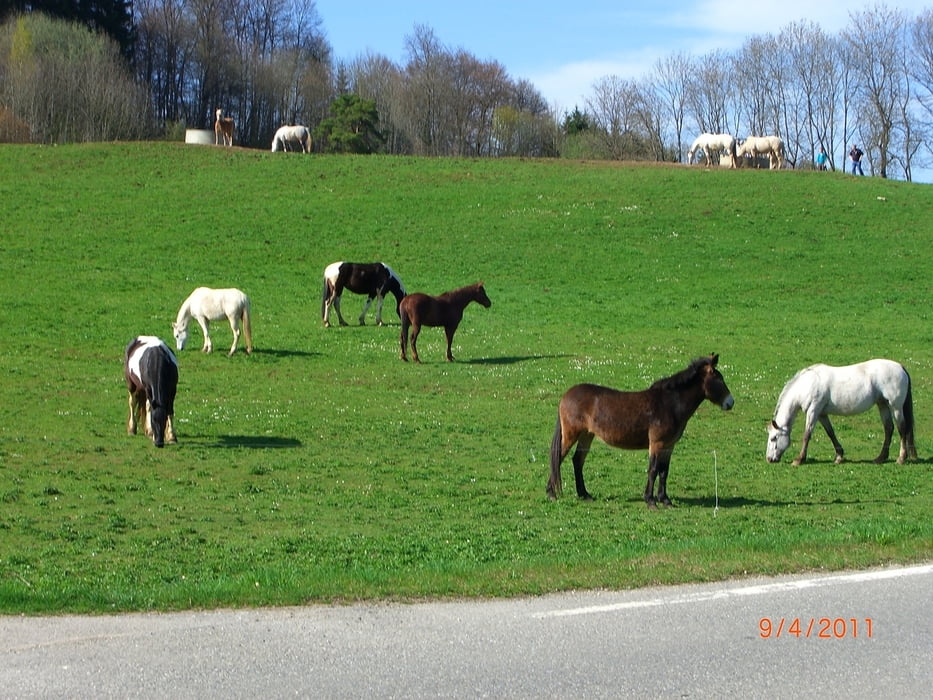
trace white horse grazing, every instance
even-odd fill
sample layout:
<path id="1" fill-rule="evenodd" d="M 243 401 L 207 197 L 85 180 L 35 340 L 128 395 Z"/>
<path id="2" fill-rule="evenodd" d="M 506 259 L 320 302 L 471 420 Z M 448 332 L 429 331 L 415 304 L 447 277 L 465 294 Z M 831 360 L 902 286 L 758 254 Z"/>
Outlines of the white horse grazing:
<path id="1" fill-rule="evenodd" d="M 756 158 L 761 155 L 767 155 L 769 160 L 769 169 L 779 169 L 783 168 L 785 156 L 784 142 L 779 136 L 748 136 L 738 147 L 737 152 L 737 156 L 741 158 L 747 155 Z"/>
<path id="2" fill-rule="evenodd" d="M 203 352 L 212 352 L 212 342 L 208 331 L 209 321 L 227 317 L 233 334 L 233 342 L 228 355 L 235 353 L 240 335 L 239 324 L 241 320 L 245 337 L 247 355 L 252 352 L 250 309 L 250 299 L 239 289 L 214 289 L 199 287 L 193 291 L 183 303 L 173 324 L 173 329 L 177 350 L 184 350 L 188 337 L 188 323 L 192 317 L 197 321 L 203 332 L 204 337 Z"/>
<path id="3" fill-rule="evenodd" d="M 232 146 L 234 125 L 234 119 L 231 117 L 222 117 L 222 109 L 217 109 L 215 121 L 215 145 L 219 145 L 222 137 L 224 146 Z"/>
<path id="4" fill-rule="evenodd" d="M 798 465 L 805 461 L 809 441 L 817 420 L 821 423 L 835 448 L 837 464 L 843 462 L 843 448 L 837 439 L 829 419 L 828 415 L 854 415 L 868 410 L 874 405 L 878 406 L 885 434 L 881 452 L 874 461 L 879 464 L 887 460 L 895 422 L 900 436 L 900 450 L 897 463 L 902 464 L 907 457 L 918 458 L 914 440 L 914 422 L 910 376 L 901 364 L 887 359 L 874 359 L 862 363 L 840 367 L 817 364 L 801 370 L 782 389 L 770 427 L 766 455 L 768 462 L 778 462 L 790 443 L 790 433 L 797 413 L 803 410 L 806 420 L 801 451 L 792 464 Z"/>
<path id="5" fill-rule="evenodd" d="M 703 133 L 694 141 L 687 155 L 687 163 L 692 164 L 695 153 L 699 150 L 703 152 L 707 167 L 712 164 L 711 157 L 712 153 L 722 153 L 730 158 L 732 168 L 736 168 L 736 140 L 731 134 L 719 134 Z"/>
<path id="6" fill-rule="evenodd" d="M 290 151 L 289 144 L 299 144 L 304 153 L 310 153 L 312 144 L 309 130 L 305 126 L 297 125 L 292 126 L 283 126 L 278 129 L 275 134 L 272 143 L 272 152 L 283 151 Z"/>

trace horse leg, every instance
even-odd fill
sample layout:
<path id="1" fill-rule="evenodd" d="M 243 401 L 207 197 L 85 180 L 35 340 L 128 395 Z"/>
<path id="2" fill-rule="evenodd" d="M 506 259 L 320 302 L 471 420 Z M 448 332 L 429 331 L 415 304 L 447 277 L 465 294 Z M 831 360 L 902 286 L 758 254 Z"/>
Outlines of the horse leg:
<path id="1" fill-rule="evenodd" d="M 656 461 L 656 472 L 658 484 L 657 495 L 657 501 L 668 507 L 672 507 L 673 505 L 666 492 L 666 486 L 672 450 L 665 450 L 658 453 Z"/>
<path id="2" fill-rule="evenodd" d="M 129 416 L 127 424 L 127 435 L 135 435 L 137 431 L 139 404 L 135 393 L 131 391 L 129 395 Z"/>
<path id="3" fill-rule="evenodd" d="M 209 323 L 206 317 L 197 317 L 197 320 L 202 330 L 204 338 L 202 349 L 202 352 L 208 353 L 212 352 L 212 342 L 209 333 Z"/>
<path id="4" fill-rule="evenodd" d="M 341 293 L 336 293 L 333 298 L 332 303 L 334 309 L 337 313 L 339 324 L 343 326 L 349 325 L 342 316 L 341 309 Z"/>
<path id="5" fill-rule="evenodd" d="M 421 363 L 416 346 L 416 342 L 419 335 L 421 327 L 416 322 L 411 324 L 410 342 L 413 361 L 420 364 Z"/>
<path id="6" fill-rule="evenodd" d="M 383 307 L 384 297 L 382 294 L 377 294 L 376 299 L 377 306 L 376 309 L 376 320 L 377 326 L 383 326 L 382 315 L 381 317 Z"/>
<path id="7" fill-rule="evenodd" d="M 447 349 L 446 352 L 446 358 L 448 362 L 453 362 L 454 358 L 452 355 L 451 350 L 452 340 L 457 327 L 456 325 L 449 326 L 445 326 L 445 332 Z"/>
<path id="8" fill-rule="evenodd" d="M 587 455 L 595 436 L 593 433 L 584 433 L 577 439 L 577 446 L 572 459 L 576 489 L 578 497 L 584 500 L 593 500 L 592 496 L 588 493 L 585 487 L 583 473 L 583 466 Z"/>
<path id="9" fill-rule="evenodd" d="M 805 427 L 802 442 L 801 450 L 797 457 L 792 463 L 793 466 L 799 466 L 806 460 L 809 441 L 810 441 L 815 424 L 817 418 L 815 414 L 807 413 L 806 416 Z"/>
<path id="10" fill-rule="evenodd" d="M 373 297 L 367 297 L 365 302 L 361 313 L 358 320 L 361 326 L 365 325 L 365 317 L 373 301 Z M 378 322 L 379 317 L 377 313 L 377 320 L 379 326 L 382 322 Z"/>
<path id="11" fill-rule="evenodd" d="M 879 455 L 875 458 L 874 463 L 879 464 L 884 463 L 889 458 L 890 445 L 893 437 L 894 425 L 890 405 L 885 401 L 881 401 L 878 405 L 880 415 L 884 430 L 884 441 Z M 904 443 L 902 438 L 901 443 L 901 450 L 899 456 L 899 463 L 903 463 L 901 459 L 904 455 Z"/>
<path id="12" fill-rule="evenodd" d="M 236 316 L 229 316 L 228 319 L 233 336 L 233 342 L 230 350 L 227 356 L 231 356 L 235 353 L 240 335 L 239 325 Z"/>
<path id="13" fill-rule="evenodd" d="M 915 446 L 912 448 L 910 435 L 906 417 L 903 410 L 892 409 L 893 419 L 897 428 L 900 439 L 900 446 L 897 464 L 904 464 L 909 457 L 917 458 Z"/>
<path id="14" fill-rule="evenodd" d="M 400 356 L 402 360 L 407 362 L 407 349 L 409 325 L 407 321 L 407 317 L 403 312 L 401 320 L 400 343 Z"/>
<path id="15" fill-rule="evenodd" d="M 168 414 L 166 422 L 166 442 L 173 443 L 177 443 L 177 438 L 174 430 L 173 419 L 173 414 Z"/>
<path id="16" fill-rule="evenodd" d="M 653 449 L 649 449 L 649 459 L 647 475 L 647 481 L 644 495 L 644 499 L 648 508 L 653 510 L 658 508 L 654 496 L 654 485 L 657 474 L 658 456 Z"/>
<path id="17" fill-rule="evenodd" d="M 147 396 L 145 402 L 140 402 L 141 408 L 141 414 L 140 419 L 144 424 L 144 433 L 147 437 L 152 438 L 153 434 L 151 420 L 151 403 L 149 398 Z"/>
<path id="18" fill-rule="evenodd" d="M 322 315 L 323 325 L 326 327 L 330 327 L 329 316 L 331 307 L 333 303 L 333 298 L 330 292 L 325 292 L 324 300 L 322 307 Z"/>
<path id="19" fill-rule="evenodd" d="M 835 464 L 841 464 L 844 460 L 844 451 L 842 446 L 836 436 L 832 425 L 827 415 L 823 415 L 818 418 L 820 423 L 833 444 L 836 453 Z"/>

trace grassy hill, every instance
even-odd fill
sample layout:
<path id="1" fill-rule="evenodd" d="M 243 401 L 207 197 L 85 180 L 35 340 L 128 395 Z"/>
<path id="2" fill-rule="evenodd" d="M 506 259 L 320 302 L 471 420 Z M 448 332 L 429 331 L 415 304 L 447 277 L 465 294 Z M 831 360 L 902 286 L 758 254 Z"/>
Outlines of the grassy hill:
<path id="1" fill-rule="evenodd" d="M 286 604 L 353 599 L 532 594 L 569 588 L 616 587 L 925 560 L 933 555 L 931 464 L 933 353 L 931 302 L 933 187 L 832 173 L 744 171 L 592 162 L 305 156 L 232 149 L 137 143 L 0 148 L 0 324 L 4 331 L 0 393 L 0 612 L 88 611 Z M 737 402 L 731 414 L 705 403 L 674 452 L 668 489 L 678 508 L 649 513 L 642 502 L 647 452 L 621 452 L 596 442 L 585 468 L 594 503 L 576 501 L 566 464 L 564 497 L 552 504 L 545 496 L 550 441 L 560 394 L 582 380 L 637 390 L 713 351 Z M 814 362 L 847 363 L 887 356 L 905 364 L 913 377 L 919 463 L 872 465 L 882 438 L 877 412 L 834 421 L 849 461 L 837 467 L 829 440 L 818 428 L 805 466 L 764 462 L 766 428 L 782 385 L 799 369 Z M 121 363 L 124 345 L 136 334 L 170 335 L 182 299 L 200 285 L 241 287 L 252 298 L 255 353 L 203 355 L 194 324 L 190 348 L 179 354 L 178 444 L 158 451 L 145 437 L 125 435 L 127 403 Z M 401 363 L 394 303 L 386 303 L 388 326 L 323 328 L 320 316 L 321 272 L 334 260 L 386 261 L 413 291 L 437 293 L 483 279 L 493 305 L 468 307 L 447 364 L 440 329 L 426 329 L 419 343 L 423 366 Z M 211 324 L 215 348 L 229 347 L 226 322 Z M 343 315 L 355 320 L 364 299 L 346 294 Z M 803 421 L 797 421 L 792 449 L 799 447 Z"/>

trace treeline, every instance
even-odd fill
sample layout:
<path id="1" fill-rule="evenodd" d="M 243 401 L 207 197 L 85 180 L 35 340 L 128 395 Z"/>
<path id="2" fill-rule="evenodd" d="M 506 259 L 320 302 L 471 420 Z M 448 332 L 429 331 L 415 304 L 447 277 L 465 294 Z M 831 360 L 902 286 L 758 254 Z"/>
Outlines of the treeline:
<path id="1" fill-rule="evenodd" d="M 609 75 L 590 86 L 590 95 L 569 113 L 557 114 L 530 82 L 512 77 L 498 61 L 478 59 L 465 49 L 445 46 L 428 26 L 416 26 L 405 40 L 406 58 L 400 65 L 381 55 L 365 54 L 344 63 L 334 59 L 313 0 L 111 0 L 107 2 L 16 2 L 0 5 L 6 21 L 0 30 L 0 140 L 50 141 L 177 136 L 186 128 L 211 128 L 217 107 L 236 120 L 236 144 L 268 148 L 273 131 L 283 123 L 303 123 L 315 131 L 317 149 L 447 156 L 550 156 L 681 161 L 695 136 L 702 132 L 782 136 L 791 167 L 809 167 L 821 146 L 830 154 L 830 168 L 844 168 L 848 146 L 855 141 L 863 148 L 870 173 L 907 179 L 933 155 L 933 9 L 915 17 L 880 4 L 850 16 L 849 26 L 834 36 L 809 22 L 792 23 L 775 34 L 751 36 L 738 51 L 694 56 L 678 52 L 660 59 L 648 74 L 636 79 Z M 59 8 L 55 15 L 79 24 L 52 22 L 36 15 L 45 3 Z M 79 26 L 94 30 L 77 39 Z M 71 17 L 62 7 L 77 8 Z"/>

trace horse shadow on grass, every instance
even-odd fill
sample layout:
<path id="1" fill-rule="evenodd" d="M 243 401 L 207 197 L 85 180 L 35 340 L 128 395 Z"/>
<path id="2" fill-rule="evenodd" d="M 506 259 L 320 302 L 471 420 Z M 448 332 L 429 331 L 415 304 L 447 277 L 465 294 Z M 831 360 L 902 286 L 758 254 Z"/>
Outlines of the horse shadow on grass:
<path id="1" fill-rule="evenodd" d="M 254 348 L 253 353 L 255 355 L 266 355 L 277 358 L 304 357 L 319 357 L 322 353 L 287 349 L 258 349 Z"/>
<path id="2" fill-rule="evenodd" d="M 462 364 L 477 365 L 507 365 L 518 364 L 523 362 L 534 361 L 549 359 L 558 359 L 568 357 L 570 355 L 526 355 L 524 356 L 507 356 L 487 358 L 478 358 L 462 361 Z"/>
<path id="3" fill-rule="evenodd" d="M 229 435 L 220 435 L 217 439 L 215 446 L 223 448 L 280 449 L 284 449 L 297 448 L 302 446 L 301 440 L 290 438 L 271 436 Z"/>
<path id="4" fill-rule="evenodd" d="M 185 442 L 189 444 L 194 443 L 205 447 L 231 449 L 237 448 L 252 449 L 293 449 L 302 447 L 302 441 L 292 438 L 263 435 L 231 435 L 209 436 L 201 435 L 197 436 L 190 436 Z"/>

